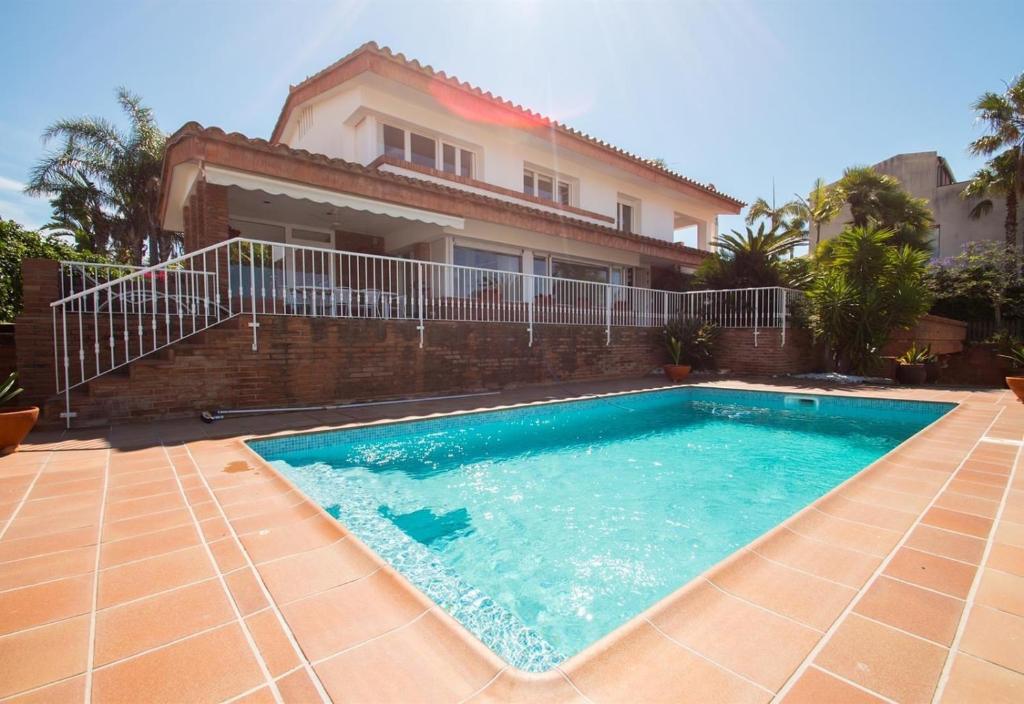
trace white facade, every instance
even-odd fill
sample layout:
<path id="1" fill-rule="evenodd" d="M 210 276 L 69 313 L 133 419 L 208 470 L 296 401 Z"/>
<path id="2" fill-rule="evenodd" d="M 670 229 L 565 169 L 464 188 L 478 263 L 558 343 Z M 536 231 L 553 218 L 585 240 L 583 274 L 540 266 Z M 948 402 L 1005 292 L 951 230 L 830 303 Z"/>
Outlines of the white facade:
<path id="1" fill-rule="evenodd" d="M 546 136 L 547 128 L 512 126 L 458 114 L 433 96 L 367 71 L 335 88 L 293 108 L 279 140 L 290 147 L 368 165 L 385 154 L 385 125 L 404 131 L 405 161 L 413 159 L 412 135 L 416 135 L 421 148 L 433 139 L 433 163 L 422 164 L 443 172 L 445 154 L 456 156 L 455 173 L 513 193 L 502 193 L 386 163 L 381 168 L 417 178 L 425 178 L 497 198 L 559 212 L 557 198 L 568 196 L 570 206 L 587 213 L 570 211 L 571 217 L 608 227 L 617 225 L 634 233 L 672 242 L 678 229 L 695 225 L 700 249 L 707 249 L 716 235 L 716 216 L 724 210 L 710 199 L 691 196 L 582 153 L 556 148 Z M 524 192 L 524 169 L 538 175 L 546 185 L 550 179 L 551 207 L 518 196 Z M 462 174 L 462 152 L 471 153 L 471 174 Z M 629 226 L 616 222 L 623 218 L 620 204 L 632 207 Z"/>

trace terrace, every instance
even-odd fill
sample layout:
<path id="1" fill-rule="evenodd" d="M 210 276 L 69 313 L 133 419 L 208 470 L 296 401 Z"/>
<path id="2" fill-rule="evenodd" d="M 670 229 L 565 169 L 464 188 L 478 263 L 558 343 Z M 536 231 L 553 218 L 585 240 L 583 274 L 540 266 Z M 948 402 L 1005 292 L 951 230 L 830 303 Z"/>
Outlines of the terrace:
<path id="1" fill-rule="evenodd" d="M 0 696 L 15 701 L 447 701 L 678 701 L 682 693 L 698 701 L 1017 701 L 1024 685 L 1020 643 L 1024 636 L 1024 483 L 1021 472 L 1024 409 L 1005 391 L 879 388 L 841 389 L 721 380 L 702 385 L 844 396 L 954 402 L 954 410 L 780 525 L 554 670 L 534 676 L 509 667 L 241 442 L 252 435 L 280 434 L 480 410 L 478 398 L 232 419 L 210 427 L 193 420 L 36 433 L 18 454 L 0 459 L 3 499 L 0 661 L 6 663 Z M 526 388 L 486 398 L 488 409 L 652 388 L 651 381 L 629 380 Z"/>

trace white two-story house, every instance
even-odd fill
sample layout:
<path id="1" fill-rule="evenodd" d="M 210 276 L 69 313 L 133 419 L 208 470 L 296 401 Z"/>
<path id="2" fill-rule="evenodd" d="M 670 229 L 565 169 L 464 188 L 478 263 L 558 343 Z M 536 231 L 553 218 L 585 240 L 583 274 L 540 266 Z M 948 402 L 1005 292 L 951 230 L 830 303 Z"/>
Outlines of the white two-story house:
<path id="1" fill-rule="evenodd" d="M 706 184 L 690 179 L 371 43 L 365 45 L 290 90 L 269 142 L 188 123 L 169 139 L 160 208 L 165 229 L 184 231 L 188 252 L 236 236 L 330 250 L 349 251 L 578 280 L 658 288 L 667 272 L 694 271 L 715 239 L 717 215 L 738 213 L 743 203 Z M 696 229 L 697 249 L 673 241 L 682 228 Z"/>

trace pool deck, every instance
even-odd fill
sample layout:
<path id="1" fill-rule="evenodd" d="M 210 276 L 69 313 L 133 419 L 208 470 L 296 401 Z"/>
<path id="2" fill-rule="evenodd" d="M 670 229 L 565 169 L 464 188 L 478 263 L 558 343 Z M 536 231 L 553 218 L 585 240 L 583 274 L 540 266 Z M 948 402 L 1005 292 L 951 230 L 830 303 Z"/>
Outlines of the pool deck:
<path id="1" fill-rule="evenodd" d="M 0 460 L 0 701 L 35 702 L 668 702 L 1023 702 L 1024 687 L 1024 407 L 1007 391 L 801 385 L 714 380 L 702 385 L 960 403 L 956 409 L 801 512 L 549 673 L 531 676 L 508 666 L 243 445 L 246 437 L 663 386 L 659 379 L 524 388 L 475 398 L 225 420 L 210 426 L 194 420 L 33 435 L 20 452 Z"/>

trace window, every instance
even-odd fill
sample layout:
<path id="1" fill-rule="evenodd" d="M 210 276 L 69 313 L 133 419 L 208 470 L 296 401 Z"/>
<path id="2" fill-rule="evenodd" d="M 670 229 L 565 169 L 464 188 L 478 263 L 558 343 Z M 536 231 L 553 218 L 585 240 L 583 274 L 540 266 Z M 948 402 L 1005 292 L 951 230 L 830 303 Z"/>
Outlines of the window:
<path id="1" fill-rule="evenodd" d="M 571 205 L 573 189 L 569 182 L 558 178 L 552 175 L 539 172 L 528 168 L 524 168 L 523 181 L 523 190 L 524 194 L 566 205 Z"/>
<path id="2" fill-rule="evenodd" d="M 558 184 L 558 202 L 566 206 L 570 205 L 570 198 L 571 190 L 569 184 L 561 181 Z"/>
<path id="3" fill-rule="evenodd" d="M 405 160 L 405 131 L 388 125 L 383 125 L 384 156 L 393 157 L 400 159 Z"/>
<path id="4" fill-rule="evenodd" d="M 443 144 L 442 151 L 442 170 L 447 173 L 456 174 L 456 149 L 454 146 L 447 144 Z"/>
<path id="5" fill-rule="evenodd" d="M 460 149 L 460 175 L 470 178 L 474 178 L 474 153 L 464 149 Z"/>
<path id="6" fill-rule="evenodd" d="M 431 168 L 436 168 L 436 144 L 434 139 L 414 133 L 410 133 L 410 150 L 411 154 L 410 161 L 415 164 Z"/>
<path id="7" fill-rule="evenodd" d="M 331 233 L 327 232 L 307 230 L 296 228 L 292 228 L 291 233 L 292 240 L 298 240 L 308 242 L 314 242 L 328 244 L 332 243 L 333 237 Z"/>
<path id="8" fill-rule="evenodd" d="M 454 263 L 458 265 L 512 272 L 519 272 L 521 268 L 521 257 L 519 256 L 461 246 L 455 245 L 454 250 Z"/>
<path id="9" fill-rule="evenodd" d="M 617 205 L 617 213 L 616 226 L 619 230 L 624 232 L 635 233 L 639 231 L 639 201 L 620 195 Z"/>
<path id="10" fill-rule="evenodd" d="M 552 261 L 552 275 L 557 278 L 573 279 L 592 282 L 609 283 L 609 271 L 607 267 L 603 267 L 575 262 L 571 262 L 554 259 Z"/>
<path id="11" fill-rule="evenodd" d="M 483 298 L 488 301 L 507 300 L 520 300 L 522 296 L 521 282 L 520 278 L 490 272 L 467 269 L 459 269 L 454 272 L 453 282 L 456 296 L 466 298 Z M 521 271 L 521 260 L 520 256 L 455 245 L 454 250 L 454 264 L 463 266 L 517 273 Z"/>

